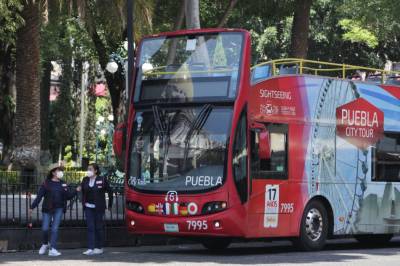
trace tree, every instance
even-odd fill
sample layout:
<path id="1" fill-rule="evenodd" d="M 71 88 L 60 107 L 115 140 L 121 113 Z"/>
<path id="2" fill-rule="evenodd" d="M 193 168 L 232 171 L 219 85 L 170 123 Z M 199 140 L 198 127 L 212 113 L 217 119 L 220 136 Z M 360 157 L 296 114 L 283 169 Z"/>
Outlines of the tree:
<path id="1" fill-rule="evenodd" d="M 345 0 L 340 3 L 339 8 L 342 15 L 339 23 L 342 29 L 342 39 L 350 45 L 355 46 L 361 51 L 357 52 L 359 59 L 369 57 L 369 64 L 382 68 L 387 60 L 396 61 L 400 61 L 400 51 L 398 48 L 400 44 L 400 18 L 398 14 L 400 7 L 400 1 L 378 0 L 365 1 L 359 0 Z"/>
<path id="2" fill-rule="evenodd" d="M 39 47 L 40 25 L 39 1 L 31 0 L 27 0 L 23 2 L 23 8 L 21 15 L 25 22 L 23 26 L 19 28 L 17 32 L 16 49 L 16 83 L 17 95 L 15 121 L 14 150 L 12 156 L 12 162 L 17 167 L 34 170 L 38 166 L 40 157 L 40 84 L 39 73 L 40 51 Z"/>
<path id="3" fill-rule="evenodd" d="M 219 29 L 220 27 L 224 27 L 228 20 L 234 8 L 238 1 L 239 0 L 230 0 L 227 8 L 218 25 Z"/>
<path id="4" fill-rule="evenodd" d="M 307 58 L 309 31 L 310 15 L 310 11 L 313 0 L 295 0 L 295 8 L 293 22 L 291 40 L 291 47 L 290 56 L 298 58 Z"/>
<path id="5" fill-rule="evenodd" d="M 186 0 L 185 3 L 186 24 L 186 28 L 191 29 L 198 29 L 201 27 L 200 24 L 199 3 L 199 0 Z"/>
<path id="6" fill-rule="evenodd" d="M 81 5 L 80 10 L 80 16 L 91 39 L 95 48 L 100 66 L 105 72 L 105 76 L 110 94 L 114 117 L 115 117 L 114 123 L 117 123 L 120 116 L 117 110 L 121 110 L 121 104 L 122 94 L 124 93 L 125 85 L 123 65 L 119 65 L 118 71 L 112 74 L 105 71 L 107 63 L 109 62 L 112 53 L 116 51 L 123 43 L 126 38 L 126 1 L 111 1 L 100 1 L 93 3 L 93 1 L 88 0 L 84 1 L 80 1 Z M 134 11 L 135 22 L 134 26 L 135 38 L 137 41 L 143 34 L 150 33 L 152 28 L 152 14 L 154 2 L 150 0 L 136 0 Z"/>
<path id="7" fill-rule="evenodd" d="M 3 161 L 8 163 L 12 145 L 12 135 L 13 123 L 15 112 L 15 99 L 16 95 L 15 88 L 15 37 L 17 29 L 23 24 L 23 20 L 20 15 L 20 12 L 23 6 L 19 0 L 4 0 L 0 2 L 0 130 L 0 141 L 3 145 Z"/>

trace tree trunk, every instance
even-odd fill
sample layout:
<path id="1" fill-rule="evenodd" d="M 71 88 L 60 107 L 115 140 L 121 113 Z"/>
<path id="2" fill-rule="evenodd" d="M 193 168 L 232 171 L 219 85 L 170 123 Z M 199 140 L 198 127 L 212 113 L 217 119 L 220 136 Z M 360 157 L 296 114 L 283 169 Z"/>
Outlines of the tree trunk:
<path id="1" fill-rule="evenodd" d="M 310 11 L 313 0 L 296 0 L 295 7 L 291 38 L 291 51 L 290 53 L 291 57 L 302 58 L 307 58 L 308 44 L 309 25 L 310 15 Z"/>
<path id="2" fill-rule="evenodd" d="M 223 16 L 218 25 L 219 28 L 224 27 L 228 20 L 230 15 L 231 15 L 232 11 L 236 4 L 237 4 L 238 0 L 230 0 L 229 4 Z"/>
<path id="3" fill-rule="evenodd" d="M 185 8 L 186 10 L 185 0 L 183 0 L 182 2 L 181 0 L 181 5 L 179 13 L 177 15 L 174 25 L 174 31 L 180 30 L 182 27 L 185 16 Z M 176 53 L 177 43 L 178 39 L 173 39 L 173 40 L 170 44 L 168 52 L 167 65 L 175 63 L 174 62 Z"/>
<path id="4" fill-rule="evenodd" d="M 185 1 L 185 5 L 186 25 L 187 29 L 199 29 L 201 28 L 200 23 L 199 4 L 199 0 L 187 0 Z M 210 67 L 210 62 L 208 53 L 207 48 L 205 44 L 205 38 L 201 36 L 198 39 L 197 49 L 196 50 L 193 54 L 192 56 L 194 60 L 195 63 L 201 63 L 205 65 L 206 67 Z"/>
<path id="5" fill-rule="evenodd" d="M 113 122 L 115 126 L 118 122 L 123 116 L 121 116 L 120 111 L 124 104 L 123 101 L 121 104 L 121 99 L 123 99 L 124 88 L 125 86 L 124 77 L 121 73 L 120 71 L 123 67 L 124 66 L 119 66 L 119 71 L 113 74 L 109 73 L 106 71 L 105 75 L 110 95 L 112 108 L 114 118 Z"/>
<path id="6" fill-rule="evenodd" d="M 189 29 L 198 29 L 201 27 L 200 24 L 199 5 L 199 0 L 187 0 L 185 1 L 186 17 L 186 28 Z"/>
<path id="7" fill-rule="evenodd" d="M 24 7 L 21 14 L 26 24 L 17 30 L 16 51 L 16 80 L 17 94 L 15 124 L 14 149 L 12 157 L 12 161 L 15 167 L 20 168 L 36 169 L 39 165 L 41 140 L 40 125 L 40 99 L 39 58 L 39 26 L 40 22 L 39 11 L 39 1 L 28 0 L 30 1 L 24 1 Z"/>

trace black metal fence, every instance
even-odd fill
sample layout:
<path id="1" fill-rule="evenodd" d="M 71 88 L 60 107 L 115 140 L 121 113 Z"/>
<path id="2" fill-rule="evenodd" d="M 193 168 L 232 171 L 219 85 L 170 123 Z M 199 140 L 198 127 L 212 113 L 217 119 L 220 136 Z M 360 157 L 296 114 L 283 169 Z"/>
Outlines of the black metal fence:
<path id="1" fill-rule="evenodd" d="M 34 210 L 31 217 L 29 214 L 29 206 L 35 198 L 38 190 L 42 183 L 45 177 L 44 175 L 22 175 L 16 172 L 3 172 L 0 172 L 0 226 L 13 227 L 24 227 L 31 223 L 33 227 L 40 227 L 42 217 L 41 210 L 41 204 Z M 120 226 L 124 225 L 124 197 L 123 182 L 117 177 L 110 176 L 111 184 L 113 188 L 114 198 L 114 204 L 110 210 L 106 210 L 105 219 L 107 225 Z M 84 212 L 82 206 L 80 192 L 76 197 L 68 202 L 67 209 L 63 217 L 61 226 L 67 227 L 82 226 L 85 224 L 84 217 Z M 80 172 L 76 174 L 69 174 L 70 178 L 66 178 L 66 182 L 68 183 L 71 190 L 75 189 L 82 177 Z"/>

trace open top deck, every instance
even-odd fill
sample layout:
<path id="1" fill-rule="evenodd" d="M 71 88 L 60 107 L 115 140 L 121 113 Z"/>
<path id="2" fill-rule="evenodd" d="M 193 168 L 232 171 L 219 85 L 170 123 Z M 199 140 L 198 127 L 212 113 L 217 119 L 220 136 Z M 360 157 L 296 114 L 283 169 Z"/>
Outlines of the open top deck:
<path id="1" fill-rule="evenodd" d="M 323 76 L 334 77 L 344 79 L 356 80 L 370 82 L 377 84 L 382 84 L 400 86 L 400 71 L 387 70 L 374 68 L 343 64 L 294 58 L 286 58 L 284 59 L 280 59 L 263 62 L 253 66 L 251 69 L 251 79 L 253 84 L 257 83 L 273 76 L 295 74 L 300 75 L 305 74 Z"/>

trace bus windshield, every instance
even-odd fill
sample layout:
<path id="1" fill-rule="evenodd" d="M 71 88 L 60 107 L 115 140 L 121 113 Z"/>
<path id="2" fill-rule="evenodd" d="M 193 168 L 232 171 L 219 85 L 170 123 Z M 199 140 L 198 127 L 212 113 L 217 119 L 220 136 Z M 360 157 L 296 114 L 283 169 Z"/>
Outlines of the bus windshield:
<path id="1" fill-rule="evenodd" d="M 189 35 L 173 37 L 165 37 L 149 38 L 144 40 L 140 48 L 140 59 L 137 69 L 137 77 L 135 87 L 135 101 L 145 102 L 147 101 L 152 102 L 156 101 L 161 102 L 189 102 L 199 100 L 208 101 L 206 100 L 226 99 L 235 98 L 238 84 L 239 71 L 241 63 L 242 52 L 243 34 L 236 32 L 219 33 L 196 35 Z"/>
<path id="2" fill-rule="evenodd" d="M 201 107 L 193 107 L 177 109 L 162 108 L 155 105 L 149 110 L 141 111 L 136 114 L 133 132 L 133 140 L 131 150 L 129 176 L 128 182 L 129 186 L 139 190 L 158 192 L 164 192 L 172 190 L 180 192 L 203 191 L 212 189 L 221 186 L 224 181 L 225 160 L 227 143 L 232 111 L 232 107 L 215 107 L 208 104 Z"/>

